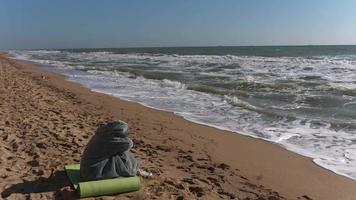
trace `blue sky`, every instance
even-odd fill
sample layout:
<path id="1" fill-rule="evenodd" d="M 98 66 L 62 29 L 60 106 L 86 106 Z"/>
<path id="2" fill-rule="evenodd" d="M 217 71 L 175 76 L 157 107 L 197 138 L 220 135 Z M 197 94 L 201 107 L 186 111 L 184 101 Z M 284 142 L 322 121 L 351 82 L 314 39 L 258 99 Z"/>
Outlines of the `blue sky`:
<path id="1" fill-rule="evenodd" d="M 0 49 L 47 48 L 75 48 L 98 47 L 130 47 L 153 46 L 206 46 L 227 45 L 231 46 L 248 45 L 298 45 L 321 44 L 356 44 L 356 0 L 350 0 L 211 0 L 72 0 L 0 0 Z"/>

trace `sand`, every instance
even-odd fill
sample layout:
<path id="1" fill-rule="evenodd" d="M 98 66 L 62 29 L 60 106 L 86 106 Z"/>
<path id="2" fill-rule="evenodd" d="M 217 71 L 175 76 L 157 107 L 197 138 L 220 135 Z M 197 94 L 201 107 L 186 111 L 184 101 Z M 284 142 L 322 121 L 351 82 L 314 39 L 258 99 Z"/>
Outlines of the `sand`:
<path id="1" fill-rule="evenodd" d="M 0 58 L 0 190 L 2 199 L 75 199 L 76 197 L 63 170 L 65 164 L 78 163 L 84 147 L 99 125 L 111 120 L 120 119 L 128 122 L 130 135 L 134 142 L 133 152 L 144 169 L 154 174 L 153 178 L 142 178 L 143 187 L 140 191 L 121 195 L 100 197 L 104 199 L 256 199 L 262 200 L 287 199 L 308 199 L 337 200 L 356 199 L 356 181 L 337 175 L 314 164 L 311 159 L 286 150 L 275 144 L 241 135 L 190 122 L 171 113 L 148 108 L 136 103 L 125 101 L 103 94 L 92 92 L 78 84 L 66 81 L 63 76 L 46 71 L 32 64 L 11 60 L 3 53 Z"/>

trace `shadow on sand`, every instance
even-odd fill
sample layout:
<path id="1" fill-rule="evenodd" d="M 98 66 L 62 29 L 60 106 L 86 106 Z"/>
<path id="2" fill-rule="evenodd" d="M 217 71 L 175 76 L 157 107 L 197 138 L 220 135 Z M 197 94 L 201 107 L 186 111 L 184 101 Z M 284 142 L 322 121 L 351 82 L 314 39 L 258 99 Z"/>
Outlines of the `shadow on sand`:
<path id="1" fill-rule="evenodd" d="M 27 194 L 29 195 L 33 193 L 37 193 L 54 192 L 54 198 L 57 199 L 76 199 L 76 196 L 74 192 L 67 189 L 61 190 L 61 188 L 65 187 L 70 185 L 70 182 L 65 172 L 63 171 L 57 171 L 53 173 L 47 178 L 42 177 L 36 180 L 32 181 L 27 181 L 19 183 L 13 185 L 1 192 L 1 197 L 5 199 L 11 195 L 16 193 Z"/>

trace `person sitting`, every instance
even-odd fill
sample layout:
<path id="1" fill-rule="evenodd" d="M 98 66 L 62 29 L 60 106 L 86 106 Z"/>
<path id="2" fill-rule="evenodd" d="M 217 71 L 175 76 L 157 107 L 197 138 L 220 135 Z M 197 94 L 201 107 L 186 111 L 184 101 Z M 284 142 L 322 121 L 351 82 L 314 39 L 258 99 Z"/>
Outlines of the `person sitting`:
<path id="1" fill-rule="evenodd" d="M 118 177 L 128 177 L 135 176 L 143 170 L 139 170 L 139 165 L 130 150 L 133 146 L 133 142 L 128 136 L 128 124 L 122 121 L 113 121 L 115 122 L 110 122 L 105 125 L 100 127 L 96 130 L 95 134 L 90 140 L 85 149 L 80 162 L 80 171 L 81 179 L 86 181 L 115 178 Z"/>

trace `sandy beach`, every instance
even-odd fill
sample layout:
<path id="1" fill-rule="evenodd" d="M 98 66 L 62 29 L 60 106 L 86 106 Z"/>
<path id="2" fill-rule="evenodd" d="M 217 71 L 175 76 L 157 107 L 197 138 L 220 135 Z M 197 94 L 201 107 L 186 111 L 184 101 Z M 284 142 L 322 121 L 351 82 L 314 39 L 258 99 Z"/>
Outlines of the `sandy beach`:
<path id="1" fill-rule="evenodd" d="M 286 150 L 279 146 L 268 142 L 190 122 L 171 113 L 145 107 L 137 103 L 125 101 L 103 94 L 93 92 L 78 84 L 66 81 L 63 76 L 46 71 L 32 64 L 12 60 L 1 54 L 0 59 L 0 172 L 1 179 L 0 184 L 1 198 L 8 199 L 75 199 L 76 197 L 63 170 L 65 164 L 78 163 L 85 146 L 97 127 L 102 123 L 116 119 L 125 120 L 129 125 L 129 134 L 134 142 L 133 152 L 144 169 L 153 173 L 154 177 L 142 179 L 143 187 L 137 192 L 107 197 L 102 199 L 257 199 L 262 200 L 289 199 L 356 200 L 356 181 L 337 175 L 314 164 L 311 159 Z"/>

